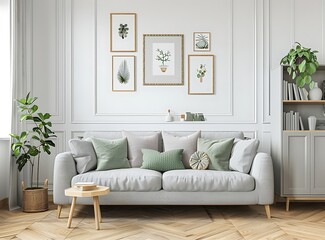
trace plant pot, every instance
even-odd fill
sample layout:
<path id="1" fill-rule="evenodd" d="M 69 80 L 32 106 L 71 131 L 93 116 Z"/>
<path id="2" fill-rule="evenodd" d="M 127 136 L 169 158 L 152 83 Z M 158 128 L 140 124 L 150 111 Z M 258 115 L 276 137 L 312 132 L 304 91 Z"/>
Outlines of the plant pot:
<path id="1" fill-rule="evenodd" d="M 203 77 L 200 77 L 200 83 L 204 82 L 203 81 Z"/>
<path id="2" fill-rule="evenodd" d="M 44 185 L 44 187 L 32 188 L 25 188 L 24 182 L 22 182 L 23 196 L 23 211 L 26 212 L 38 212 L 47 211 L 48 209 L 48 179 L 46 179 Z"/>
<path id="3" fill-rule="evenodd" d="M 168 67 L 167 65 L 162 65 L 160 66 L 161 72 L 166 72 L 166 71 Z"/>

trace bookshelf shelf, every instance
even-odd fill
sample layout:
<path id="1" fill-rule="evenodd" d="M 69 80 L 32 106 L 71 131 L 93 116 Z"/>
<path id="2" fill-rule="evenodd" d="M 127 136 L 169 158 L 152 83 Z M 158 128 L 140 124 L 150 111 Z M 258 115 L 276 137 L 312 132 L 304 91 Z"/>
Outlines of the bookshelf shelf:
<path id="1" fill-rule="evenodd" d="M 289 105 L 290 104 L 316 104 L 325 105 L 325 100 L 316 100 L 318 101 L 312 100 L 283 100 L 283 104 Z"/>
<path id="2" fill-rule="evenodd" d="M 306 133 L 310 132 L 315 133 L 319 132 L 324 133 L 325 131 L 325 130 L 284 130 L 283 132 L 291 133 L 302 132 Z"/>

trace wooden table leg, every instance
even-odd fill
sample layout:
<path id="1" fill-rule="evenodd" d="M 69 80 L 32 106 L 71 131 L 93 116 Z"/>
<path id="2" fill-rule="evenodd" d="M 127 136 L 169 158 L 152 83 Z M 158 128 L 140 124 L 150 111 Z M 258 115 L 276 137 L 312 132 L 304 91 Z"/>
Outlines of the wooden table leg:
<path id="1" fill-rule="evenodd" d="M 60 218 L 61 211 L 62 209 L 62 205 L 58 205 L 57 208 L 57 218 Z"/>
<path id="2" fill-rule="evenodd" d="M 100 224 L 102 221 L 101 213 L 99 201 L 99 197 L 98 196 L 96 202 L 97 200 L 97 207 L 99 220 Z"/>
<path id="3" fill-rule="evenodd" d="M 74 210 L 76 202 L 76 197 L 73 197 L 71 206 L 69 216 L 67 227 L 70 228 L 72 220 Z"/>
<path id="4" fill-rule="evenodd" d="M 95 220 L 96 226 L 96 230 L 99 230 L 100 229 L 99 224 L 99 215 L 98 204 L 99 200 L 98 202 L 98 196 L 94 196 L 93 199 L 94 210 Z"/>

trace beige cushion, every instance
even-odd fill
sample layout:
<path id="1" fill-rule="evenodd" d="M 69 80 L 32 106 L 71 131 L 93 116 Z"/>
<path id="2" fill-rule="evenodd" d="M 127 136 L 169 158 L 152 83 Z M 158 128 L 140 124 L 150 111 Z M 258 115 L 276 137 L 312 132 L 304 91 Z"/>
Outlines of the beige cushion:
<path id="1" fill-rule="evenodd" d="M 144 149 L 149 149 L 158 151 L 159 139 L 159 137 L 160 133 L 158 132 L 152 135 L 146 136 L 140 135 L 136 135 L 130 132 L 126 131 L 122 131 L 122 135 L 127 138 L 128 148 L 128 158 L 131 166 L 134 167 L 140 167 L 142 166 L 143 158 L 143 154 L 141 150 Z"/>
<path id="2" fill-rule="evenodd" d="M 206 171 L 198 170 L 173 170 L 164 173 L 162 179 L 163 177 L 163 188 L 165 191 L 182 192 L 194 192 L 198 191 L 205 192 L 245 192 L 254 190 L 255 186 L 255 182 L 253 177 L 247 174 L 242 173 L 234 171 L 226 171 L 204 170 Z"/>
<path id="3" fill-rule="evenodd" d="M 178 149 L 183 149 L 183 157 L 182 161 L 186 169 L 187 168 L 191 168 L 189 162 L 189 160 L 192 154 L 197 151 L 197 141 L 201 134 L 201 132 L 199 131 L 189 135 L 185 136 L 179 136 L 171 134 L 167 132 L 163 131 L 162 134 L 163 137 L 164 151 L 168 151 Z"/>

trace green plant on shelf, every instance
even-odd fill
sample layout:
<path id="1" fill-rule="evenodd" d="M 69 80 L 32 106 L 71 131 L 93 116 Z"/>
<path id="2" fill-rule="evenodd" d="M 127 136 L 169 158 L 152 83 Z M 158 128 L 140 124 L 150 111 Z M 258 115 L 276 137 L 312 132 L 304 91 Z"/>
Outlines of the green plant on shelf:
<path id="1" fill-rule="evenodd" d="M 285 57 L 282 58 L 280 64 L 284 65 L 288 65 L 287 70 L 288 74 L 294 79 L 298 87 L 304 87 L 305 85 L 309 85 L 309 88 L 313 90 L 315 83 L 312 79 L 311 75 L 314 74 L 319 66 L 319 63 L 317 59 L 316 53 L 319 53 L 316 50 L 312 51 L 311 48 L 307 48 L 302 46 L 299 42 L 296 42 L 294 46 Z"/>

